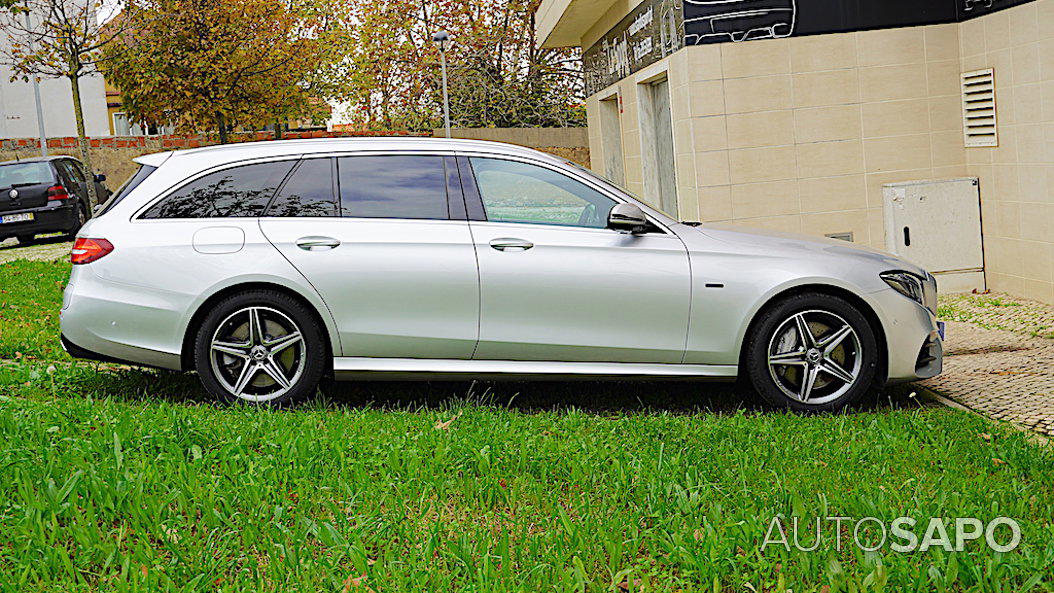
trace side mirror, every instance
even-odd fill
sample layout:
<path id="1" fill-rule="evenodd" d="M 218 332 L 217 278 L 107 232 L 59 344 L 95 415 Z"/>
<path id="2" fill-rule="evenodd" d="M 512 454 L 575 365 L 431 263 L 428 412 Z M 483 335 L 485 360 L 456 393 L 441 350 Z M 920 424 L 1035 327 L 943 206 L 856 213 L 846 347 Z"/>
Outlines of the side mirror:
<path id="1" fill-rule="evenodd" d="M 103 204 L 95 204 L 92 208 L 92 217 L 97 216 L 101 210 L 103 206 Z"/>
<path id="2" fill-rule="evenodd" d="M 622 203 L 614 206 L 609 213 L 607 225 L 610 229 L 626 232 L 634 233 L 634 234 L 643 232 L 646 228 L 648 223 L 645 213 L 637 206 L 633 204 Z"/>
<path id="3" fill-rule="evenodd" d="M 95 182 L 100 183 L 106 181 L 106 176 L 107 175 L 99 173 L 101 174 L 96 174 L 94 177 Z"/>

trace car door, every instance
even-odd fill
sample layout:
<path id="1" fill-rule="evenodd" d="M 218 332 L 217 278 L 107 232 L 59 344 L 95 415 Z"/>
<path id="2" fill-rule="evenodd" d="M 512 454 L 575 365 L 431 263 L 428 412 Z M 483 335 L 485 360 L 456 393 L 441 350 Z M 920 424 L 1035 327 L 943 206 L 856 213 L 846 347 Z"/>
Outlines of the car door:
<path id="1" fill-rule="evenodd" d="M 597 188 L 550 165 L 507 158 L 459 157 L 470 219 L 479 263 L 481 287 L 480 336 L 474 359 L 680 363 L 684 353 L 691 295 L 690 267 L 686 248 L 678 237 L 662 229 L 638 235 L 606 229 L 608 211 L 618 202 Z"/>
<path id="2" fill-rule="evenodd" d="M 85 183 L 83 174 L 78 163 L 70 159 L 62 159 L 54 161 L 61 174 L 64 184 L 67 185 L 67 190 L 70 195 L 75 196 L 80 200 L 87 203 L 88 198 L 87 187 Z"/>
<path id="3" fill-rule="evenodd" d="M 403 153 L 344 156 L 332 159 L 336 172 L 326 168 L 331 159 L 306 159 L 286 182 L 260 224 L 265 235 L 313 285 L 328 305 L 339 331 L 343 356 L 409 358 L 470 359 L 478 336 L 479 288 L 475 254 L 460 192 L 456 161 L 450 156 Z M 339 196 L 339 216 L 320 216 L 305 206 L 336 190 Z"/>

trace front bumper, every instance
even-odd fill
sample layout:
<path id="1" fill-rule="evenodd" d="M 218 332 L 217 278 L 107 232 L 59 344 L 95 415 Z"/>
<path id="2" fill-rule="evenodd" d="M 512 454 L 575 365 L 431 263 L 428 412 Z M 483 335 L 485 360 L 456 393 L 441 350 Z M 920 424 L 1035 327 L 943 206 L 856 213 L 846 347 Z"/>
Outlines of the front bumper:
<path id="1" fill-rule="evenodd" d="M 68 203 L 62 203 L 61 205 L 0 212 L 0 216 L 25 213 L 30 213 L 34 214 L 34 220 L 23 222 L 0 224 L 0 240 L 21 235 L 40 234 L 69 231 L 76 225 L 77 218 L 76 201 L 68 199 Z"/>
<path id="2" fill-rule="evenodd" d="M 887 378 L 890 383 L 911 381 L 929 378 L 941 374 L 943 367 L 943 341 L 934 312 L 890 288 L 870 294 L 872 304 L 880 319 L 885 334 L 887 351 Z"/>

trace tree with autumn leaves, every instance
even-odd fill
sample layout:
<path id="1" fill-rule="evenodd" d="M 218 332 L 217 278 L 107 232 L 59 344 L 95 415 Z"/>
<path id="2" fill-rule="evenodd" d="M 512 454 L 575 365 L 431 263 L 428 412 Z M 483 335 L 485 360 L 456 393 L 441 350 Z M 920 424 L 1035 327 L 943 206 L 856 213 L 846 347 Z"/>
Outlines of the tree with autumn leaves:
<path id="1" fill-rule="evenodd" d="M 94 19 L 94 0 L 19 0 L 18 6 L 57 15 L 41 33 L 26 31 L 25 43 L 14 43 L 18 73 L 67 77 L 76 90 L 78 79 L 99 69 L 122 93 L 124 110 L 135 120 L 154 125 L 172 125 L 185 132 L 217 131 L 222 142 L 233 126 L 251 127 L 318 115 L 321 101 L 335 101 L 351 106 L 351 119 L 365 128 L 396 130 L 427 130 L 441 125 L 439 50 L 430 38 L 438 29 L 450 32 L 454 41 L 448 52 L 452 120 L 455 125 L 471 127 L 562 126 L 583 124 L 581 67 L 576 51 L 540 48 L 534 38 L 534 16 L 540 0 L 151 0 L 124 0 L 120 14 L 104 24 Z M 82 116 L 77 111 L 84 161 L 89 164 Z M 65 14 L 69 7 L 79 7 L 85 13 Z"/>
<path id="2" fill-rule="evenodd" d="M 535 13 L 541 0 L 355 0 L 339 4 L 334 16 L 339 22 L 339 33 L 334 35 L 341 59 L 327 65 L 326 72 L 334 97 L 350 106 L 350 118 L 368 128 L 419 130 L 439 127 L 441 119 L 440 49 L 430 40 L 435 31 L 447 30 L 453 38 L 447 53 L 450 87 L 451 120 L 455 126 L 476 127 L 582 126 L 584 118 L 581 64 L 577 50 L 540 48 L 534 36 Z"/>
<path id="3" fill-rule="evenodd" d="M 94 0 L 19 0 L 3 2 L 3 8 L 0 12 L 0 30 L 7 36 L 5 47 L 0 59 L 12 67 L 13 77 L 27 80 L 32 77 L 65 78 L 70 84 L 81 160 L 86 168 L 85 174 L 90 179 L 93 174 L 91 157 L 86 136 L 80 89 L 80 79 L 98 72 L 106 60 L 104 51 L 120 34 L 122 30 L 119 24 L 104 26 L 97 18 L 97 7 Z M 90 201 L 97 202 L 94 183 L 88 182 L 87 187 Z"/>
<path id="4" fill-rule="evenodd" d="M 318 101 L 312 101 L 316 71 L 328 52 L 324 44 L 328 16 L 313 0 L 281 2 L 267 0 L 128 0 L 123 13 L 117 18 L 123 30 L 115 43 L 106 48 L 105 75 L 121 91 L 125 109 L 135 119 L 158 125 L 173 125 L 184 131 L 217 130 L 222 143 L 233 126 L 257 127 L 274 121 L 309 116 L 318 110 Z"/>

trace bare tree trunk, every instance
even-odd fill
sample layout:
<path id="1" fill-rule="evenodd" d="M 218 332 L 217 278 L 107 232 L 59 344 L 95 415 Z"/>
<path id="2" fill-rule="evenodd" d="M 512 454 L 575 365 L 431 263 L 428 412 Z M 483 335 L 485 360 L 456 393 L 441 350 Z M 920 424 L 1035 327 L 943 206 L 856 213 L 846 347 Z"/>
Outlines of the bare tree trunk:
<path id="1" fill-rule="evenodd" d="M 215 115 L 217 127 L 218 128 L 220 144 L 225 144 L 228 142 L 226 121 L 225 115 L 221 112 L 217 111 Z"/>
<path id="2" fill-rule="evenodd" d="M 275 135 L 275 139 L 278 140 L 282 139 L 282 124 L 280 119 L 276 118 L 274 122 Z"/>
<path id="3" fill-rule="evenodd" d="M 88 141 L 86 137 L 81 98 L 79 91 L 79 77 L 70 75 L 72 94 L 81 160 L 86 170 L 84 172 L 90 206 L 98 203 L 95 185 L 95 174 L 93 169 Z"/>

